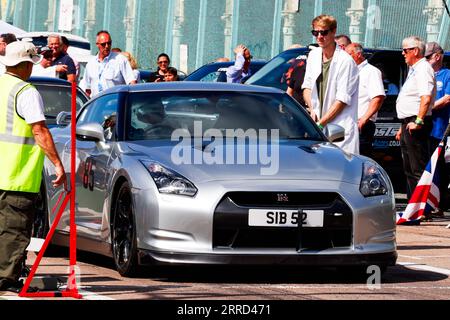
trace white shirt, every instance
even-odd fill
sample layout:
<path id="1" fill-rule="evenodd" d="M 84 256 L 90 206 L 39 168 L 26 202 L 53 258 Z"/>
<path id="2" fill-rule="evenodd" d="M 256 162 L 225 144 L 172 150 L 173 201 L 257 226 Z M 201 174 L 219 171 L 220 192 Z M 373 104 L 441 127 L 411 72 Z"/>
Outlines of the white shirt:
<path id="1" fill-rule="evenodd" d="M 6 71 L 6 69 L 5 64 L 4 66 L 1 62 L 0 64 L 0 75 L 3 75 Z"/>
<path id="2" fill-rule="evenodd" d="M 369 63 L 366 60 L 358 65 L 359 73 L 359 84 L 358 107 L 358 119 L 359 119 L 366 114 L 369 108 L 370 101 L 374 98 L 378 96 L 385 96 L 385 92 L 382 78 L 382 74 L 380 70 Z M 376 121 L 377 113 L 376 113 L 369 119 L 374 122 Z"/>
<path id="3" fill-rule="evenodd" d="M 243 68 L 246 60 L 244 56 L 240 53 L 239 52 L 236 56 L 235 64 L 228 67 L 226 72 L 227 80 L 228 83 L 240 83 L 243 78 L 251 74 L 250 67 L 247 72 L 244 72 Z"/>
<path id="4" fill-rule="evenodd" d="M 35 76 L 50 77 L 55 78 L 57 77 L 56 66 L 50 66 L 46 68 L 42 67 L 41 63 L 33 66 L 32 72 L 31 76 Z"/>
<path id="5" fill-rule="evenodd" d="M 17 106 L 16 104 L 18 114 L 25 119 L 26 123 L 31 124 L 42 121 L 45 121 L 44 106 L 42 98 L 37 89 L 33 88 L 27 88 L 19 94 L 17 101 Z"/>
<path id="6" fill-rule="evenodd" d="M 91 89 L 91 97 L 92 97 L 109 88 L 119 85 L 130 84 L 131 82 L 136 80 L 131 67 L 126 57 L 116 52 L 111 52 L 109 56 L 102 61 L 98 60 L 98 55 L 94 57 L 87 63 L 84 75 L 85 85 L 86 89 Z"/>
<path id="7" fill-rule="evenodd" d="M 133 73 L 136 79 L 137 83 L 140 83 L 141 82 L 140 71 L 137 69 L 133 69 Z"/>
<path id="8" fill-rule="evenodd" d="M 435 97 L 436 90 L 436 86 L 434 72 L 430 64 L 425 60 L 427 59 L 423 58 L 410 67 L 407 79 L 403 85 L 399 93 L 396 104 L 397 118 L 402 119 L 413 116 L 417 116 L 419 112 L 421 97 L 428 95 L 432 97 L 432 100 L 426 114 L 427 116 L 431 115 Z"/>
<path id="9" fill-rule="evenodd" d="M 359 79 L 358 74 L 358 69 L 353 59 L 343 50 L 337 45 L 330 66 L 328 83 L 323 103 L 323 107 L 321 111 L 316 81 L 322 72 L 322 57 L 323 51 L 320 47 L 311 50 L 308 57 L 307 62 L 304 82 L 302 88 L 311 90 L 311 101 L 313 110 L 320 119 L 326 113 L 337 99 L 346 105 L 343 109 L 330 123 L 342 126 L 345 130 L 344 141 L 334 143 L 345 151 L 354 154 L 359 154 L 359 133 L 357 125 L 358 83 Z"/>

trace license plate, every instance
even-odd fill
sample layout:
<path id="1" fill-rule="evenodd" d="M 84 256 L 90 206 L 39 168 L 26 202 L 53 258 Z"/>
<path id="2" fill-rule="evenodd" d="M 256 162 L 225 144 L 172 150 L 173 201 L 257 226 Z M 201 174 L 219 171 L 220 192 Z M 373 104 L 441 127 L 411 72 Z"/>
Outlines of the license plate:
<path id="1" fill-rule="evenodd" d="M 256 209 L 249 209 L 249 216 L 248 220 L 249 226 L 260 226 L 283 227 L 297 227 L 300 219 L 303 227 L 323 227 L 324 214 L 324 210 L 302 210 L 299 214 L 299 210 L 278 210 Z"/>

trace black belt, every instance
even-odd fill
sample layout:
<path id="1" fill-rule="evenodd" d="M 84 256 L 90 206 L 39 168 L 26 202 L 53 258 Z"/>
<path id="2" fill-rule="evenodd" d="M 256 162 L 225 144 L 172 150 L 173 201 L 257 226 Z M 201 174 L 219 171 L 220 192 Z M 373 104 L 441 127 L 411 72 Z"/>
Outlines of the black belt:
<path id="1" fill-rule="evenodd" d="M 415 122 L 415 121 L 417 118 L 417 116 L 412 116 L 408 117 L 402 119 L 398 119 L 400 120 L 402 124 L 406 124 L 411 122 Z M 423 119 L 424 121 L 425 122 L 431 121 L 431 116 L 427 116 Z"/>

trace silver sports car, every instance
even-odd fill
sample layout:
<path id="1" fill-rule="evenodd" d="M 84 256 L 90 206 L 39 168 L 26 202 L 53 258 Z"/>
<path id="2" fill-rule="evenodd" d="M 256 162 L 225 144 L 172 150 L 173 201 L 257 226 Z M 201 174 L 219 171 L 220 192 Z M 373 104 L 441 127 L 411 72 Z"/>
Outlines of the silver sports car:
<path id="1" fill-rule="evenodd" d="M 130 277 L 139 266 L 158 263 L 195 264 L 269 264 L 366 267 L 370 265 L 384 267 L 395 264 L 397 258 L 395 238 L 395 202 L 391 183 L 385 171 L 371 159 L 345 153 L 331 142 L 343 139 L 344 131 L 340 126 L 328 125 L 322 132 L 311 119 L 305 110 L 283 91 L 263 87 L 217 83 L 176 82 L 116 87 L 89 101 L 77 115 L 76 219 L 80 249 L 112 256 L 119 274 Z M 54 218 L 51 212 L 63 190 L 53 188 L 50 182 L 54 177 L 53 165 L 45 162 L 41 217 L 34 228 L 44 236 Z M 52 129 L 55 143 L 68 171 L 71 151 L 70 126 Z M 69 210 L 60 221 L 53 243 L 67 246 L 69 230 Z"/>

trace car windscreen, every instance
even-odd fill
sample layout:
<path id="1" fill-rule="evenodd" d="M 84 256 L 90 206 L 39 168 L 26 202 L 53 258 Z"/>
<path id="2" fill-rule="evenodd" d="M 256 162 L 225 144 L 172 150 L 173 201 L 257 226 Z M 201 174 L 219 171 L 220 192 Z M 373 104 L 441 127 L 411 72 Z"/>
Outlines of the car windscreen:
<path id="1" fill-rule="evenodd" d="M 210 129 L 218 129 L 213 132 L 220 132 L 223 137 L 235 134 L 236 130 L 252 135 L 267 135 L 276 134 L 282 139 L 291 139 L 324 141 L 324 136 L 317 128 L 304 109 L 299 107 L 290 97 L 282 93 L 263 93 L 219 91 L 211 91 L 175 92 L 131 93 L 128 99 L 126 129 L 126 140 L 138 140 L 171 139 L 172 133 L 185 135 L 189 137 L 203 136 Z"/>
<path id="2" fill-rule="evenodd" d="M 289 76 L 289 70 L 295 66 L 298 59 L 306 59 L 306 48 L 301 50 L 289 50 L 282 53 L 277 56 L 271 60 L 266 64 L 246 81 L 244 82 L 247 84 L 258 85 L 268 87 L 272 87 L 280 89 L 286 92 L 287 86 L 287 80 Z"/>
<path id="3" fill-rule="evenodd" d="M 41 95 L 43 100 L 44 106 L 44 111 L 48 124 L 56 124 L 56 118 L 59 113 L 63 111 L 67 112 L 71 112 L 71 87 L 67 86 L 50 85 L 46 84 L 40 84 L 34 83 L 34 85 Z M 82 105 L 87 101 L 86 97 L 79 93 L 77 93 L 77 97 L 76 101 L 77 111 L 81 109 Z"/>

